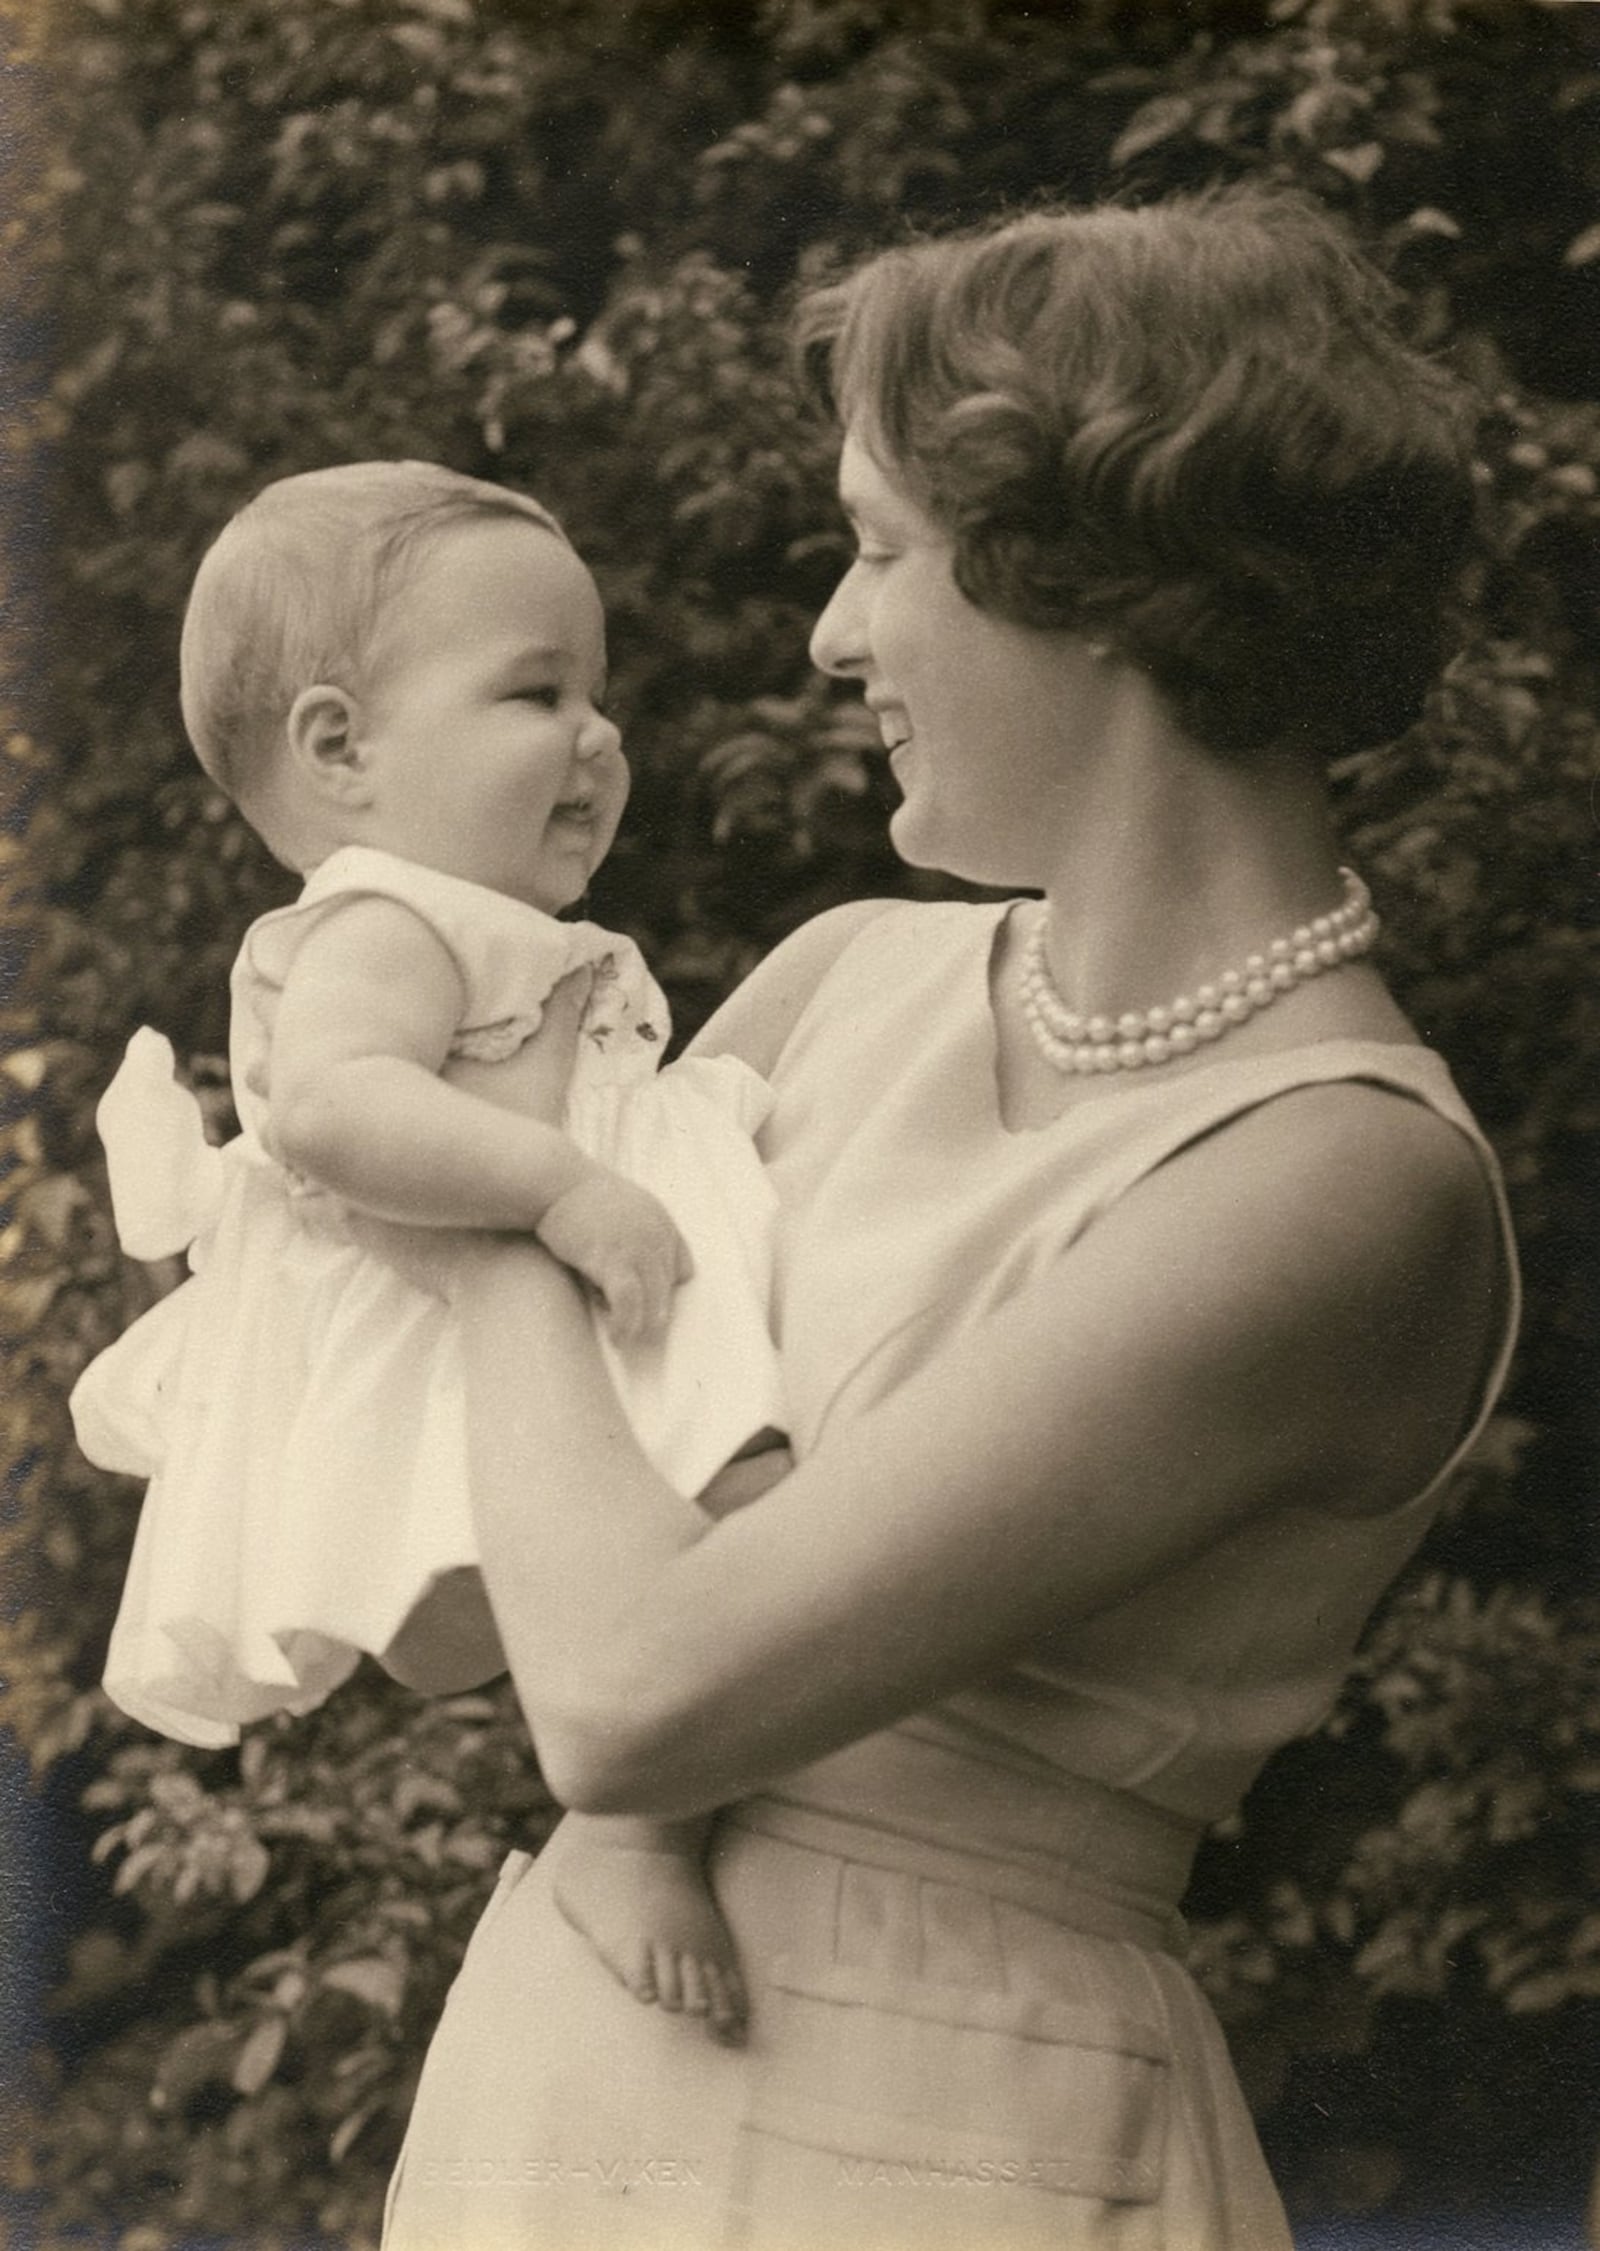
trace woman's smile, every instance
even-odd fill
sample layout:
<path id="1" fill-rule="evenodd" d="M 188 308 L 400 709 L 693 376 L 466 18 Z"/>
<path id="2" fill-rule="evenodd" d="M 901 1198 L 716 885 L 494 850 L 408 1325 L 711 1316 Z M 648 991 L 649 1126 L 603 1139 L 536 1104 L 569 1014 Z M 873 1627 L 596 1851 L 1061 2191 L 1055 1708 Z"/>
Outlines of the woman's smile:
<path id="1" fill-rule="evenodd" d="M 909 720 L 902 708 L 895 704 L 878 701 L 870 695 L 865 699 L 877 720 L 883 745 L 890 757 L 910 741 L 912 732 Z"/>
<path id="2" fill-rule="evenodd" d="M 953 538 L 881 465 L 853 428 L 844 439 L 839 472 L 840 501 L 857 534 L 857 555 L 813 632 L 812 661 L 834 677 L 859 679 L 904 799 L 890 822 L 895 849 L 911 864 L 1002 887 L 1033 888 L 1047 882 L 1050 834 L 1068 823 L 1063 793 L 1073 788 L 1104 728 L 1106 680 L 1075 636 L 1026 628 L 972 603 L 955 582 Z"/>

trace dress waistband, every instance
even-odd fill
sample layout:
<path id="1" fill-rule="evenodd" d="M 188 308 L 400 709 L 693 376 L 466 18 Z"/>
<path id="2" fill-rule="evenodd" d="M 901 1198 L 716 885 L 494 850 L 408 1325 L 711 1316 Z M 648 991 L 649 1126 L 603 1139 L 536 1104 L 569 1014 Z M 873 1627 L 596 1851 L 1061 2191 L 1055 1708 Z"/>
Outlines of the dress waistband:
<path id="1" fill-rule="evenodd" d="M 738 1827 L 830 1855 L 984 1892 L 1089 1935 L 1177 1952 L 1184 1942 L 1178 1910 L 1200 1832 L 1198 1825 L 1105 1785 L 1067 1774 L 1038 1774 L 964 1755 L 951 1746 L 896 1728 L 852 1746 L 730 1809 L 724 1818 Z"/>

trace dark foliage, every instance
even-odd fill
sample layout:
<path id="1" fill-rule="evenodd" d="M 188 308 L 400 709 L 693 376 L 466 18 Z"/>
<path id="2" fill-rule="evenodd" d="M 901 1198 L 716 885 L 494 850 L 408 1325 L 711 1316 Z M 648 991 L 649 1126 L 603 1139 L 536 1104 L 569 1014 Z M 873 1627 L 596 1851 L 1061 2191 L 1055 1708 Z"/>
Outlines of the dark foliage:
<path id="1" fill-rule="evenodd" d="M 16 536 L 7 658 L 32 707 L 4 739 L 17 972 L 5 986 L 6 1502 L 8 1726 L 34 1768 L 63 1868 L 98 1835 L 99 1888 L 75 1879 L 34 2117 L 10 2133 L 12 2183 L 48 2241 L 76 2229 L 144 2251 L 188 2238 L 367 2242 L 430 2022 L 502 1848 L 539 1838 L 549 1814 L 506 1693 L 426 1706 L 373 1679 L 307 1723 L 260 1728 L 238 1756 L 183 1753 L 120 1722 L 94 1689 L 136 1499 L 74 1456 L 61 1404 L 74 1371 L 156 1286 L 116 1252 L 91 1124 L 93 1101 L 135 1022 L 166 1029 L 221 1113 L 225 972 L 242 926 L 287 887 L 187 757 L 175 714 L 175 634 L 187 576 L 222 515 L 266 477 L 350 457 L 410 452 L 529 486 L 560 512 L 602 581 L 636 798 L 593 909 L 645 943 L 687 1029 L 784 930 L 838 898 L 912 883 L 883 845 L 884 787 L 860 713 L 807 674 L 807 628 L 841 558 L 828 434 L 803 416 L 784 367 L 782 305 L 795 278 L 893 233 L 1025 203 L 1259 173 L 1295 179 L 1345 213 L 1404 289 L 1412 331 L 1482 387 L 1481 524 L 1460 599 L 1461 654 L 1418 729 L 1336 771 L 1348 846 L 1386 911 L 1389 972 L 1500 1144 L 1526 1253 L 1531 1308 L 1514 1393 L 1326 1731 L 1281 1757 L 1198 1875 L 1195 1949 L 1300 2205 L 1331 2210 L 1535 2191 L 1577 2164 L 1595 2105 L 1576 2065 L 1600 1995 L 1594 1808 L 1600 1772 L 1588 1343 L 1594 1332 L 1596 610 L 1600 589 L 1600 52 L 1593 10 L 1522 0 L 1088 0 L 1046 10 L 999 0 L 476 0 L 59 0 L 43 61 L 2 10 L 27 123 L 4 148 L 8 255 L 38 283 L 9 340 L 22 394 L 4 438 Z"/>

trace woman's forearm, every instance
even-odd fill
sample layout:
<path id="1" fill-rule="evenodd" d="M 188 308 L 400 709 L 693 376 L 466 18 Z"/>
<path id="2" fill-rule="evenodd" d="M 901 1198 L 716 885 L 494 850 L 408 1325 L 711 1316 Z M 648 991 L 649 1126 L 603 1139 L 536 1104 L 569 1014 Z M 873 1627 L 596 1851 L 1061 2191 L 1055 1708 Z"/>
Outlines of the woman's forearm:
<path id="1" fill-rule="evenodd" d="M 580 1288 L 564 1268 L 532 1243 L 482 1245 L 467 1269 L 461 1295 L 473 1509 L 483 1568 L 511 1673 L 552 1788 L 560 1802 L 583 1807 L 619 1752 L 610 1716 L 623 1709 L 647 1733 L 648 1669 L 637 1661 L 650 1636 L 652 1590 L 663 1593 L 672 1564 L 712 1530 L 711 1519 L 656 1472 L 640 1450 L 595 1346 Z"/>
<path id="2" fill-rule="evenodd" d="M 472 1474 L 484 1573 L 522 1703 L 556 1795 L 585 1811 L 684 1815 L 705 1809 L 888 1725 L 1124 1598 L 1264 1512 L 1387 1507 L 1417 1492 L 1445 1454 L 1470 1400 L 1492 1301 L 1493 1241 L 1471 1152 L 1439 1151 L 1434 1122 L 1385 1096 L 1359 1093 L 1264 1112 L 1166 1168 L 1083 1239 L 862 1415 L 837 1419 L 804 1461 L 756 1504 L 716 1522 L 672 1490 L 643 1457 L 600 1362 L 577 1287 L 534 1246 L 483 1245 L 464 1294 Z M 1182 1242 L 1182 1273 L 1157 1294 L 1147 1276 Z M 1307 1216 L 1303 1182 L 1324 1181 L 1326 1225 Z"/>

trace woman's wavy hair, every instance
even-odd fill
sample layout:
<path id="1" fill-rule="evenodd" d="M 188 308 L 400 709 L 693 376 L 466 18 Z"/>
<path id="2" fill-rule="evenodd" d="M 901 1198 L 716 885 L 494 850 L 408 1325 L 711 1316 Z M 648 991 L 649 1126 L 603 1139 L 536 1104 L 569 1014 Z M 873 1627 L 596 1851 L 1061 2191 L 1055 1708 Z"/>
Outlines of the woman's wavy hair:
<path id="1" fill-rule="evenodd" d="M 1016 622 L 1090 633 L 1145 669 L 1192 737 L 1220 754 L 1294 743 L 1324 754 L 1392 739 L 1414 720 L 1440 660 L 1442 615 L 1471 521 L 1470 424 L 1460 387 L 1394 333 L 1392 290 L 1313 201 L 1293 191 L 1245 184 L 1139 206 L 1036 211 L 995 226 L 892 248 L 802 298 L 796 316 L 801 366 L 813 389 L 955 541 L 955 580 L 972 603 Z"/>

